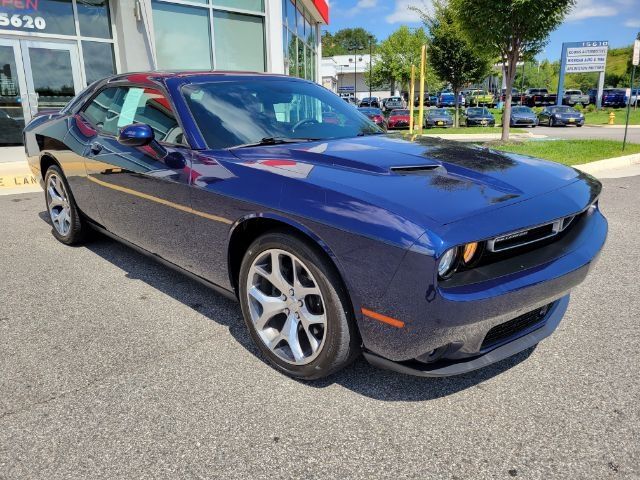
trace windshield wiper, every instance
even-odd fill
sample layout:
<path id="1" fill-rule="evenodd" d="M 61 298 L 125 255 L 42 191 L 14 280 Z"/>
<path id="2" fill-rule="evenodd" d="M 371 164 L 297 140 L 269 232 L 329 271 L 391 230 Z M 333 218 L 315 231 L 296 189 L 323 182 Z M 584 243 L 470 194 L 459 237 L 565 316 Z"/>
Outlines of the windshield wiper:
<path id="1" fill-rule="evenodd" d="M 298 138 L 276 137 L 266 137 L 258 142 L 243 144 L 231 147 L 228 149 L 235 149 L 263 146 L 298 143 L 309 142 L 320 140 L 315 138 Z"/>
<path id="2" fill-rule="evenodd" d="M 383 131 L 373 131 L 369 132 L 360 132 L 356 135 L 358 136 L 361 137 L 359 136 L 377 135 L 385 134 L 385 132 Z"/>

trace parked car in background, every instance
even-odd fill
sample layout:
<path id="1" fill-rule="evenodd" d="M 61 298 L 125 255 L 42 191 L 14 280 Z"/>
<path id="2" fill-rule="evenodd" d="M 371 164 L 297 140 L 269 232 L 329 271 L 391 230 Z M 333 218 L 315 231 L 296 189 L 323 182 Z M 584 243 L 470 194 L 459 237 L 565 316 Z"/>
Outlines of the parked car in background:
<path id="1" fill-rule="evenodd" d="M 447 107 L 455 107 L 455 96 L 453 92 L 443 92 L 438 96 L 437 106 L 438 108 Z M 465 106 L 465 99 L 461 91 L 458 96 L 458 104 L 461 108 Z"/>
<path id="2" fill-rule="evenodd" d="M 358 106 L 361 107 L 367 107 L 380 108 L 381 106 L 379 97 L 365 97 L 359 102 Z"/>
<path id="3" fill-rule="evenodd" d="M 493 94 L 485 90 L 476 89 L 472 89 L 467 91 L 464 97 L 465 99 L 465 104 L 468 106 L 486 106 L 493 107 L 495 104 L 495 98 Z"/>
<path id="4" fill-rule="evenodd" d="M 590 102 L 590 98 L 589 94 L 583 94 L 581 90 L 565 90 L 563 97 L 563 104 L 565 105 L 574 106 L 579 104 L 582 105 L 588 105 Z"/>
<path id="5" fill-rule="evenodd" d="M 539 122 L 538 118 L 536 114 L 531 108 L 526 106 L 514 105 L 511 110 L 509 125 L 513 127 L 526 126 L 535 127 Z"/>
<path id="6" fill-rule="evenodd" d="M 435 108 L 427 111 L 424 122 L 426 128 L 441 127 L 443 128 L 452 127 L 454 122 L 454 119 L 450 112 L 444 108 Z"/>
<path id="7" fill-rule="evenodd" d="M 377 125 L 385 130 L 387 127 L 387 123 L 382 111 L 378 108 L 366 107 L 359 107 L 358 110 L 365 115 Z"/>
<path id="8" fill-rule="evenodd" d="M 402 129 L 410 127 L 410 111 L 407 109 L 396 109 L 391 111 L 389 116 L 387 120 L 387 129 Z"/>
<path id="9" fill-rule="evenodd" d="M 522 100 L 522 96 L 519 91 L 515 88 L 512 88 L 511 93 L 511 104 L 514 105 L 520 104 Z M 502 89 L 500 95 L 500 99 L 504 104 L 506 101 L 506 89 Z"/>
<path id="10" fill-rule="evenodd" d="M 557 94 L 550 94 L 546 88 L 528 88 L 525 92 L 522 98 L 522 104 L 530 107 L 537 106 L 541 106 L 552 105 L 556 104 L 557 98 Z"/>
<path id="11" fill-rule="evenodd" d="M 640 88 L 638 88 L 631 91 L 631 97 L 630 95 L 629 101 L 632 105 L 639 104 L 640 104 Z"/>
<path id="12" fill-rule="evenodd" d="M 495 126 L 495 118 L 491 112 L 485 107 L 468 107 L 463 114 L 465 125 L 470 127 L 473 126 Z"/>
<path id="13" fill-rule="evenodd" d="M 436 106 L 438 101 L 438 93 L 433 92 L 429 93 L 430 92 L 425 92 L 424 101 L 424 106 Z M 421 104 L 420 103 L 419 94 L 414 96 L 414 106 L 417 107 Z"/>
<path id="14" fill-rule="evenodd" d="M 573 108 L 568 106 L 547 106 L 538 115 L 539 125 L 545 124 L 551 127 L 557 126 L 574 125 L 580 128 L 584 123 L 584 115 L 580 112 Z"/>
<path id="15" fill-rule="evenodd" d="M 401 109 L 406 108 L 406 104 L 405 99 L 399 96 L 393 96 L 388 99 L 385 105 L 385 111 L 391 111 L 395 109 Z"/>
<path id="16" fill-rule="evenodd" d="M 622 107 L 626 106 L 629 99 L 628 98 L 626 93 L 626 89 L 620 89 L 616 88 L 614 89 L 608 89 L 603 93 L 602 102 L 602 106 L 607 107 Z"/>

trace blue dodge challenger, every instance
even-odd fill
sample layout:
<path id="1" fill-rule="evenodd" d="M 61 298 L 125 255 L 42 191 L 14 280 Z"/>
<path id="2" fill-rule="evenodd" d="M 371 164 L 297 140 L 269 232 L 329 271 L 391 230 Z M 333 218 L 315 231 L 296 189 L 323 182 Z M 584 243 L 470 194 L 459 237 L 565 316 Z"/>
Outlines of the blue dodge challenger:
<path id="1" fill-rule="evenodd" d="M 25 146 L 31 169 L 41 179 L 55 238 L 68 245 L 81 243 L 91 228 L 105 233 L 239 301 L 248 331 L 265 358 L 280 371 L 301 379 L 318 379 L 341 369 L 361 353 L 375 365 L 414 375 L 443 376 L 465 373 L 500 360 L 537 344 L 555 330 L 567 309 L 570 291 L 584 280 L 605 242 L 608 224 L 598 208 L 600 182 L 572 168 L 532 158 L 423 138 L 411 141 L 384 132 L 361 113 L 324 88 L 307 81 L 283 76 L 226 72 L 120 74 L 91 85 L 60 111 L 36 117 L 25 129 Z"/>

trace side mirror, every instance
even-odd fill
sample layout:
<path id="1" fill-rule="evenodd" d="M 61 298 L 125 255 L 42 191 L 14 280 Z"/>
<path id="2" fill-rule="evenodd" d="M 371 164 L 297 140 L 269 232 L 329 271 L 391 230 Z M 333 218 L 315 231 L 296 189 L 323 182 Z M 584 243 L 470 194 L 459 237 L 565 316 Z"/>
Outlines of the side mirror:
<path id="1" fill-rule="evenodd" d="M 151 127 L 146 124 L 131 124 L 122 128 L 118 136 L 118 142 L 123 145 L 127 146 L 140 147 L 150 144 L 154 139 L 154 133 Z"/>

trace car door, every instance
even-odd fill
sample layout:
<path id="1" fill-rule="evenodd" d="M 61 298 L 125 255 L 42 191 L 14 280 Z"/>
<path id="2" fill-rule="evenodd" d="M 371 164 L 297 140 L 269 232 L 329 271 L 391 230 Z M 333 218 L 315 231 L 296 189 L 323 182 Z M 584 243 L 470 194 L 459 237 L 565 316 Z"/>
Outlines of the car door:
<path id="1" fill-rule="evenodd" d="M 539 120 L 539 123 L 548 122 L 549 118 L 549 112 L 548 108 L 544 108 L 539 114 L 538 116 Z"/>
<path id="2" fill-rule="evenodd" d="M 122 85 L 99 94 L 86 106 L 80 116 L 95 129 L 96 134 L 88 139 L 84 156 L 87 173 L 102 221 L 107 230 L 165 259 L 182 266 L 188 265 L 191 260 L 186 247 L 191 227 L 190 171 L 192 151 L 185 145 L 181 126 L 167 95 L 159 89 L 145 86 Z M 134 123 L 149 124 L 154 131 L 155 141 L 145 146 L 127 146 L 120 143 L 117 137 L 120 129 Z M 99 115 L 103 110 L 107 112 L 106 116 Z"/>

